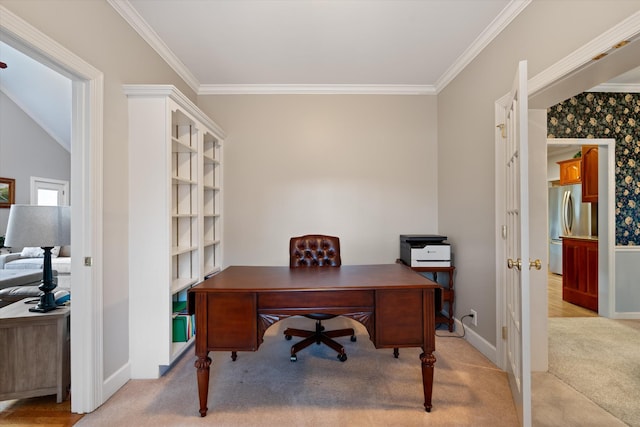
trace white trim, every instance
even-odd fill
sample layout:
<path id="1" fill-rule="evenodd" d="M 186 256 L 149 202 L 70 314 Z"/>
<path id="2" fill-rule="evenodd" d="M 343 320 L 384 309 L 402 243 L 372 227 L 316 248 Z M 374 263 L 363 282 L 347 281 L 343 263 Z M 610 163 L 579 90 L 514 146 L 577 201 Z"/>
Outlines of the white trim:
<path id="1" fill-rule="evenodd" d="M 464 331 L 465 331 L 464 339 L 468 342 L 477 350 L 481 353 L 497 366 L 498 366 L 497 355 L 496 347 L 485 339 L 472 329 L 465 325 Z M 455 318 L 454 322 L 456 326 L 455 329 L 457 331 L 461 331 L 462 327 L 461 323 L 459 319 Z"/>
<path id="2" fill-rule="evenodd" d="M 636 84 L 608 83 L 604 83 L 593 88 L 587 91 L 590 92 L 599 92 L 622 93 L 640 93 L 640 84 Z"/>
<path id="3" fill-rule="evenodd" d="M 203 123 L 206 127 L 210 128 L 218 139 L 223 140 L 226 138 L 225 132 L 194 103 L 173 85 L 154 85 L 144 84 L 142 85 L 123 85 L 123 92 L 129 97 L 136 97 L 141 96 L 146 98 L 153 97 L 169 97 L 175 101 L 179 106 L 191 112 L 197 120 Z"/>
<path id="4" fill-rule="evenodd" d="M 159 36 L 130 3 L 128 0 L 106 0 L 125 20 L 165 61 L 190 87 L 194 92 L 198 92 L 200 83 L 197 79 L 179 58 L 170 49 Z"/>
<path id="5" fill-rule="evenodd" d="M 532 0 L 512 0 L 480 35 L 446 71 L 437 81 L 435 86 L 437 94 L 448 85 L 459 73 L 463 71 L 482 50 L 488 45 L 530 4 Z"/>
<path id="6" fill-rule="evenodd" d="M 566 78 L 592 62 L 594 57 L 602 53 L 609 52 L 612 50 L 614 45 L 622 40 L 632 40 L 640 34 L 640 10 L 617 25 L 606 31 L 591 41 L 530 79 L 529 82 L 529 97 L 536 96 L 535 95 L 557 81 Z"/>
<path id="7" fill-rule="evenodd" d="M 494 201 L 495 205 L 495 242 L 496 254 L 495 261 L 496 283 L 496 349 L 495 364 L 502 370 L 507 370 L 507 350 L 502 337 L 502 326 L 506 325 L 507 319 L 506 310 L 501 309 L 506 305 L 505 294 L 505 280 L 504 261 L 507 257 L 505 251 L 505 239 L 502 235 L 502 230 L 506 225 L 506 219 L 503 214 L 506 210 L 506 198 L 496 196 Z M 501 135 L 501 126 L 506 126 L 506 107 L 511 97 L 507 94 L 494 103 L 494 144 L 495 184 L 494 194 L 499 195 L 504 194 L 504 184 L 506 179 L 504 165 L 504 140 Z"/>
<path id="8" fill-rule="evenodd" d="M 225 85 L 203 84 L 198 91 L 198 95 L 241 94 L 351 94 L 400 95 L 434 95 L 438 93 L 432 85 L 342 85 L 336 84 L 332 85 L 312 84 L 307 85 L 289 84 L 253 85 Z"/>
<path id="9" fill-rule="evenodd" d="M 623 320 L 633 320 L 640 319 L 640 312 L 627 312 L 619 313 L 617 312 L 610 318 L 614 319 Z"/>
<path id="10" fill-rule="evenodd" d="M 72 245 L 74 249 L 72 264 L 73 273 L 71 285 L 74 296 L 74 307 L 71 319 L 71 373 L 73 393 L 72 398 L 72 411 L 80 413 L 92 411 L 103 403 L 102 302 L 102 198 L 103 94 L 103 74 L 99 71 L 4 7 L 0 5 L 0 34 L 3 40 L 72 79 L 72 137 L 71 178 L 73 182 L 71 200 L 79 201 L 72 205 Z M 84 256 L 92 256 L 94 261 L 93 268 L 84 267 L 82 260 Z"/>
<path id="11" fill-rule="evenodd" d="M 104 380 L 103 391 L 104 396 L 111 396 L 114 394 L 131 379 L 131 375 L 130 370 L 131 368 L 129 363 L 127 363 L 110 376 Z"/>
<path id="12" fill-rule="evenodd" d="M 615 248 L 615 252 L 640 252 L 640 246 L 630 246 L 616 245 Z"/>

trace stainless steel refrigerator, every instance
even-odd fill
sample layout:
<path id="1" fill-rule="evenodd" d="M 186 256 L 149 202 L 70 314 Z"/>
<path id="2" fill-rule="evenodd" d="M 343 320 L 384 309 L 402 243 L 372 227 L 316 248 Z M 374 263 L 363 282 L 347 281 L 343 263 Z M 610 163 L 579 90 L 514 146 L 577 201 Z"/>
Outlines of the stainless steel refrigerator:
<path id="1" fill-rule="evenodd" d="M 561 236 L 591 236 L 591 203 L 582 203 L 582 191 L 581 184 L 549 187 L 549 271 L 558 274 L 562 274 L 562 243 Z"/>

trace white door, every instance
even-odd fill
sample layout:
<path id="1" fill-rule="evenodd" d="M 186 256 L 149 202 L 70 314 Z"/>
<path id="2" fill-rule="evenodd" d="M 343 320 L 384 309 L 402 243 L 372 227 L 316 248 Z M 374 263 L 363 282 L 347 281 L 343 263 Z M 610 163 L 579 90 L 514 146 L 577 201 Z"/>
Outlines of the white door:
<path id="1" fill-rule="evenodd" d="M 528 188 L 528 110 L 527 87 L 527 61 L 520 61 L 505 112 L 506 141 L 504 162 L 505 166 L 506 224 L 506 258 L 504 266 L 508 268 L 505 275 L 506 281 L 505 299 L 507 310 L 506 328 L 507 342 L 507 371 L 514 400 L 522 426 L 531 426 L 531 385 L 529 279 L 529 217 Z"/>

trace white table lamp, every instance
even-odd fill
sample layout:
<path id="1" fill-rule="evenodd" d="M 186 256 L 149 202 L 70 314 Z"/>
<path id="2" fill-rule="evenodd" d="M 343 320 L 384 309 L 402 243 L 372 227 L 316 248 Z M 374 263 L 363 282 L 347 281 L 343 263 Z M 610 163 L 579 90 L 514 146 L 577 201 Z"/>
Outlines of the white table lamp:
<path id="1" fill-rule="evenodd" d="M 5 245 L 11 247 L 40 247 L 44 250 L 43 271 L 43 280 L 39 288 L 43 293 L 37 306 L 29 310 L 36 312 L 49 312 L 57 307 L 52 291 L 56 286 L 53 279 L 51 260 L 51 251 L 54 246 L 70 245 L 70 206 L 53 206 L 19 205 L 13 204 L 10 208 L 7 230 L 5 238 Z"/>

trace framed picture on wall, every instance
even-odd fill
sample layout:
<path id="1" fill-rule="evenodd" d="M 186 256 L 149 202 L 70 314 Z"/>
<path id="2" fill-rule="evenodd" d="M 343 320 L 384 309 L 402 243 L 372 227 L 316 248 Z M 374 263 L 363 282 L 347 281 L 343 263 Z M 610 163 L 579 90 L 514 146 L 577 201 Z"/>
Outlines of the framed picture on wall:
<path id="1" fill-rule="evenodd" d="M 0 208 L 8 208 L 15 203 L 15 180 L 10 178 L 0 178 Z"/>

